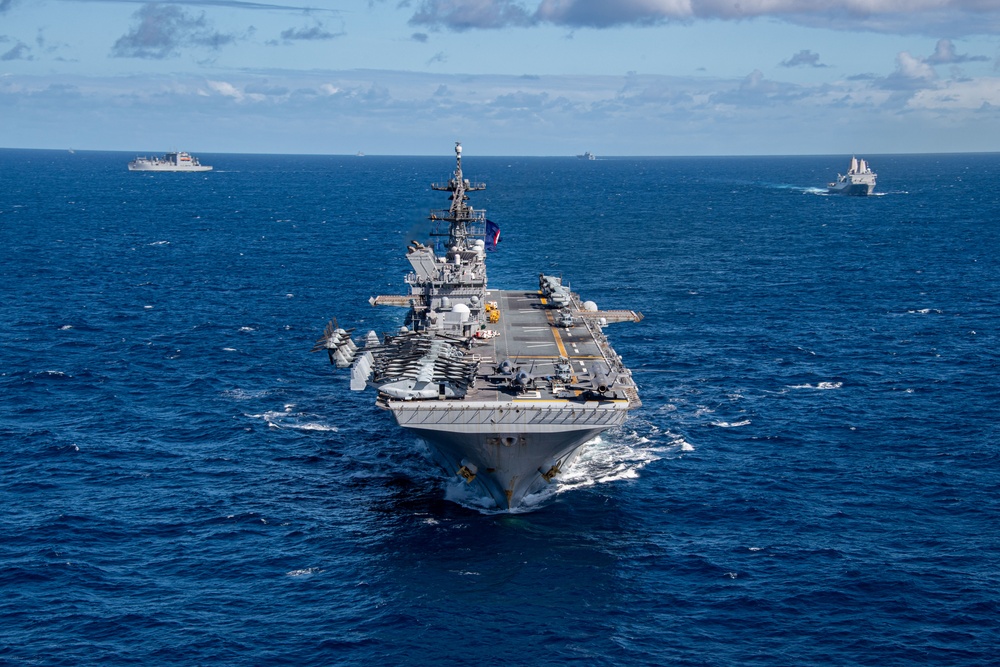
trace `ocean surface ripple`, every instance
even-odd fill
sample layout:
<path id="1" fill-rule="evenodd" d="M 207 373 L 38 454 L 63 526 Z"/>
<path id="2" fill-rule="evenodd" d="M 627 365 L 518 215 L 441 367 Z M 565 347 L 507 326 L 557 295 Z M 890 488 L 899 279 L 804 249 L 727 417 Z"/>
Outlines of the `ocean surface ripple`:
<path id="1" fill-rule="evenodd" d="M 445 205 L 428 186 L 451 173 L 449 150 L 436 158 L 198 155 L 217 170 L 206 174 L 129 174 L 123 153 L 0 150 L 0 341 L 3 351 L 0 372 L 0 664 L 21 665 L 525 665 L 982 665 L 996 662 L 1000 611 L 998 326 L 1000 322 L 1000 155 L 865 155 L 880 176 L 875 197 L 851 198 L 824 194 L 845 157 L 601 159 L 477 157 L 470 141 L 464 167 L 489 188 L 472 199 L 504 230 L 500 250 L 489 257 L 491 286 L 532 287 L 539 271 L 562 275 L 586 300 L 644 312 L 642 323 L 610 326 L 606 333 L 635 374 L 644 404 L 625 425 L 591 442 L 573 469 L 520 513 L 496 513 L 437 472 L 424 447 L 309 349 L 330 317 L 360 333 L 395 329 L 403 311 L 368 306 L 368 296 L 402 291 L 407 240 L 427 238 L 427 210 Z"/>

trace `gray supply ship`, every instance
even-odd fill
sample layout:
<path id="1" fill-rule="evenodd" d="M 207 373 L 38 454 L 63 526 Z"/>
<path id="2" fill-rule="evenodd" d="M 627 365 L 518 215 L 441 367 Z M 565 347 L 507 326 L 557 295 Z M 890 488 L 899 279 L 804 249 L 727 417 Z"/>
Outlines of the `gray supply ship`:
<path id="1" fill-rule="evenodd" d="M 456 169 L 448 183 L 431 185 L 433 189 L 450 193 L 451 209 L 431 212 L 432 236 L 446 239 L 446 254 L 438 256 L 432 246 L 412 240 L 406 256 L 413 270 L 405 277 L 409 294 L 373 296 L 369 303 L 408 308 L 405 324 L 398 332 L 378 335 L 373 331 L 359 341 L 331 322 L 313 350 L 327 350 L 331 363 L 350 370 L 352 390 L 376 389 L 376 405 L 392 412 L 398 424 L 426 441 L 447 473 L 479 487 L 504 510 L 518 507 L 527 495 L 554 481 L 588 440 L 624 422 L 629 411 L 641 405 L 633 377 L 602 331 L 609 323 L 642 320 L 642 314 L 628 310 L 600 311 L 592 301 L 583 302 L 556 276 L 539 275 L 538 289 L 502 290 L 488 288 L 485 257 L 499 239 L 499 228 L 469 204 L 468 193 L 485 189 L 484 183 L 472 183 L 463 177 L 461 144 L 456 143 Z"/>
<path id="2" fill-rule="evenodd" d="M 859 160 L 855 157 L 852 157 L 850 168 L 845 175 L 838 174 L 837 181 L 828 184 L 828 193 L 833 194 L 843 194 L 859 196 L 868 196 L 873 190 L 876 183 L 876 176 L 864 159 Z"/>
<path id="3" fill-rule="evenodd" d="M 137 157 L 127 165 L 129 171 L 189 172 L 205 172 L 213 170 L 212 166 L 201 165 L 198 159 L 185 152 L 169 152 L 161 157 Z"/>

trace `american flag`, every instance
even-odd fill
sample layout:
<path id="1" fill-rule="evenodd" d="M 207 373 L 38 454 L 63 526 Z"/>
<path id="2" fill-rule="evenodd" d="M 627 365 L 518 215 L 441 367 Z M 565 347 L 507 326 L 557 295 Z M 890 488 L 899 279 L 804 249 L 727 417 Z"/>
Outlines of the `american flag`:
<path id="1" fill-rule="evenodd" d="M 497 249 L 497 245 L 500 241 L 500 227 L 492 221 L 486 219 L 486 249 L 489 251 L 494 251 Z"/>

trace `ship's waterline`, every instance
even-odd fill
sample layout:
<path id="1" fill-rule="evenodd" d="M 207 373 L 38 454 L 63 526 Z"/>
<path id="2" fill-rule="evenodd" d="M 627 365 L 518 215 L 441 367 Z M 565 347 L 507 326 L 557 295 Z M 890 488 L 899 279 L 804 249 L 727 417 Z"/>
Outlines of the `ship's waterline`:
<path id="1" fill-rule="evenodd" d="M 586 409 L 566 403 L 556 405 L 543 403 L 522 404 L 512 403 L 462 407 L 458 416 L 454 408 L 423 405 L 419 403 L 399 404 L 393 401 L 389 405 L 399 425 L 418 435 L 436 452 L 438 461 L 447 472 L 459 476 L 491 497 L 501 509 L 519 507 L 525 496 L 553 482 L 571 461 L 581 447 L 607 429 L 622 424 L 627 417 L 628 401 L 609 401 Z"/>

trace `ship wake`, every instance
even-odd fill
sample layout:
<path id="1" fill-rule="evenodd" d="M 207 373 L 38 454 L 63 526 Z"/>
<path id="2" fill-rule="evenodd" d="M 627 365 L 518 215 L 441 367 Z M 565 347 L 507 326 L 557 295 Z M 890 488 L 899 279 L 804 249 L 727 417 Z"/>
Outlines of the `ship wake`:
<path id="1" fill-rule="evenodd" d="M 644 424 L 634 429 L 625 427 L 612 429 L 589 441 L 580 448 L 576 457 L 553 482 L 539 491 L 526 495 L 519 506 L 510 510 L 497 508 L 492 498 L 482 493 L 477 493 L 477 488 L 456 478 L 445 483 L 445 498 L 450 501 L 485 514 L 512 514 L 533 512 L 546 505 L 559 495 L 612 483 L 637 479 L 645 467 L 659 460 L 675 458 L 695 449 L 680 436 L 660 431 L 654 424 Z"/>

